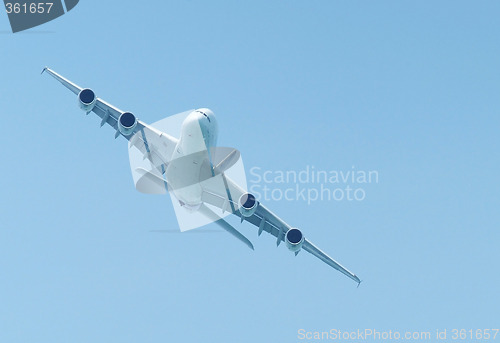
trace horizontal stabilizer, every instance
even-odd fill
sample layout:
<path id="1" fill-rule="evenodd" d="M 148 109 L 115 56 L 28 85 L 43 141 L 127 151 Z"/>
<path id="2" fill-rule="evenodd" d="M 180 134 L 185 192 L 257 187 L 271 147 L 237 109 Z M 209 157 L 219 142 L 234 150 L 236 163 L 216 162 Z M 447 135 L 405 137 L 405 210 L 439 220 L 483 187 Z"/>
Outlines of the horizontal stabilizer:
<path id="1" fill-rule="evenodd" d="M 141 176 L 136 183 L 136 188 L 139 192 L 147 194 L 167 194 L 167 182 L 160 176 L 154 173 L 143 168 L 136 168 L 135 171 Z"/>
<path id="2" fill-rule="evenodd" d="M 223 219 L 204 204 L 203 203 L 198 211 L 214 222 L 229 233 L 249 247 L 250 249 L 254 250 L 253 244 L 242 234 L 238 231 L 230 224 Z"/>
<path id="3" fill-rule="evenodd" d="M 223 173 L 230 168 L 239 160 L 240 156 L 240 152 L 236 149 L 232 148 L 218 147 L 211 150 L 212 158 L 212 162 L 214 166 L 214 171 L 215 175 Z"/>

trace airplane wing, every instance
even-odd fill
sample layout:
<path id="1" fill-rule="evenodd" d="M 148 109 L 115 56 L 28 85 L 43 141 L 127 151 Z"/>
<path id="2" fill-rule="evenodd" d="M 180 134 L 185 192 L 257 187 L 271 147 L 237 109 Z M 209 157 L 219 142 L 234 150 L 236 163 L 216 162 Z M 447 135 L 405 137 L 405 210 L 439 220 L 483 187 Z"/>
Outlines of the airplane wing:
<path id="1" fill-rule="evenodd" d="M 98 97 L 91 111 L 101 118 L 101 127 L 108 123 L 115 131 L 115 138 L 122 136 L 129 140 L 129 146 L 133 146 L 143 153 L 144 157 L 149 159 L 153 166 L 162 172 L 170 160 L 177 143 L 176 139 L 139 120 L 133 131 L 126 135 L 121 132 L 118 127 L 118 121 L 121 115 L 125 112 Z M 83 88 L 70 81 L 49 68 L 45 67 L 42 72 L 46 72 L 57 80 L 76 95 L 79 95 Z"/>
<path id="2" fill-rule="evenodd" d="M 267 232 L 276 238 L 277 247 L 281 242 L 285 241 L 285 235 L 292 227 L 262 204 L 257 201 L 257 207 L 254 213 L 248 217 L 243 216 L 239 210 L 238 200 L 245 191 L 224 174 L 219 177 L 211 178 L 201 183 L 204 191 L 202 200 L 206 203 L 219 208 L 223 211 L 228 211 L 237 216 L 243 221 L 247 221 L 257 227 L 259 237 L 263 232 Z M 344 267 L 321 250 L 305 237 L 302 245 L 302 249 L 312 254 L 327 264 L 353 280 L 359 284 L 362 282 L 356 275 Z M 294 253 L 298 255 L 298 251 Z"/>

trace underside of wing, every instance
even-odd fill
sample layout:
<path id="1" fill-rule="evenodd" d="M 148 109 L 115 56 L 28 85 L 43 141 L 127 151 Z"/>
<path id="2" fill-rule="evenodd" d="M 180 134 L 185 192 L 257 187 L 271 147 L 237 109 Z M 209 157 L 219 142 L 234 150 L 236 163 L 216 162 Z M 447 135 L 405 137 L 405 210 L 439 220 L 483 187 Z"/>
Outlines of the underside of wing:
<path id="1" fill-rule="evenodd" d="M 41 73 L 46 72 L 75 94 L 77 95 L 79 107 L 88 114 L 93 111 L 101 120 L 100 126 L 107 124 L 115 130 L 115 138 L 122 136 L 129 141 L 129 151 L 134 150 L 133 157 L 133 162 L 131 159 L 132 172 L 139 167 L 143 167 L 149 171 L 155 171 L 163 174 L 166 167 L 170 160 L 178 140 L 171 136 L 137 119 L 135 115 L 130 112 L 123 111 L 100 98 L 98 98 L 93 90 L 81 87 L 57 73 L 49 68 L 45 68 Z M 156 187 L 148 187 L 147 183 L 151 179 L 147 176 L 140 184 L 142 189 L 147 189 L 151 190 Z M 139 161 L 146 161 L 148 164 L 135 163 Z"/>
<path id="2" fill-rule="evenodd" d="M 263 205 L 254 199 L 255 203 L 246 209 L 245 208 L 248 204 L 243 201 L 252 196 L 236 184 L 229 178 L 223 174 L 219 180 L 206 184 L 203 200 L 208 203 L 219 208 L 223 211 L 229 211 L 241 218 L 241 222 L 246 221 L 257 227 L 259 237 L 262 232 L 266 232 L 277 238 L 275 239 L 278 246 L 284 241 L 289 249 L 297 255 L 300 250 L 304 250 L 318 258 L 333 268 L 339 271 L 359 284 L 361 281 L 355 274 L 351 272 L 314 245 L 313 243 L 306 239 L 299 229 L 293 228 Z"/>

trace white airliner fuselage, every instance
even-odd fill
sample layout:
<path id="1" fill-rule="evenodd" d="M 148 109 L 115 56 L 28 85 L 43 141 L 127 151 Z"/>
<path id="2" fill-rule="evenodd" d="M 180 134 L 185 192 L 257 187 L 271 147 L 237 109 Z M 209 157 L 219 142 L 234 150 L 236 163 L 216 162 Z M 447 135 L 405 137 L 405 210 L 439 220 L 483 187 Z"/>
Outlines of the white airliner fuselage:
<path id="1" fill-rule="evenodd" d="M 200 178 L 201 167 L 209 154 L 210 149 L 216 146 L 218 130 L 217 122 L 214 113 L 206 107 L 192 111 L 184 121 L 182 125 L 180 138 L 176 146 L 171 159 L 174 163 L 169 164 L 166 171 L 166 179 L 171 189 L 176 197 L 186 209 L 193 210 L 197 210 L 202 203 L 202 196 L 203 190 L 199 182 Z M 174 161 L 181 161 L 180 165 Z M 208 152 L 206 155 L 202 152 Z"/>

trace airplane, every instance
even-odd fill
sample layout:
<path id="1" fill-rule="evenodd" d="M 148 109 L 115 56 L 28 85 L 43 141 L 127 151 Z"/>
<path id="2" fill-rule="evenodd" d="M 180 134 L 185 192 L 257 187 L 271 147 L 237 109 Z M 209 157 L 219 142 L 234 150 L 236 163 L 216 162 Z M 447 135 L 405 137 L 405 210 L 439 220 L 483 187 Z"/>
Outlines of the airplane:
<path id="1" fill-rule="evenodd" d="M 225 173 L 240 157 L 239 152 L 235 149 L 216 147 L 218 131 L 216 118 L 213 112 L 206 108 L 194 109 L 183 121 L 180 135 L 178 139 L 167 134 L 154 127 L 139 120 L 133 113 L 121 110 L 98 97 L 92 89 L 80 87 L 46 66 L 42 71 L 49 74 L 77 96 L 79 107 L 88 115 L 91 111 L 101 118 L 101 127 L 108 123 L 115 131 L 115 138 L 122 136 L 129 141 L 129 145 L 138 149 L 145 159 L 151 163 L 152 169 L 137 168 L 136 171 L 142 176 L 136 188 L 146 193 L 171 192 L 184 209 L 190 212 L 197 212 L 218 225 L 253 250 L 253 244 L 243 235 L 208 206 L 209 205 L 239 217 L 241 222 L 246 221 L 258 228 L 258 237 L 265 231 L 275 237 L 277 246 L 282 242 L 296 255 L 303 249 L 353 280 L 359 285 L 361 281 L 357 276 L 325 253 L 308 240 L 300 229 L 291 226 L 258 201 L 254 195 L 247 192 L 230 179 Z"/>

